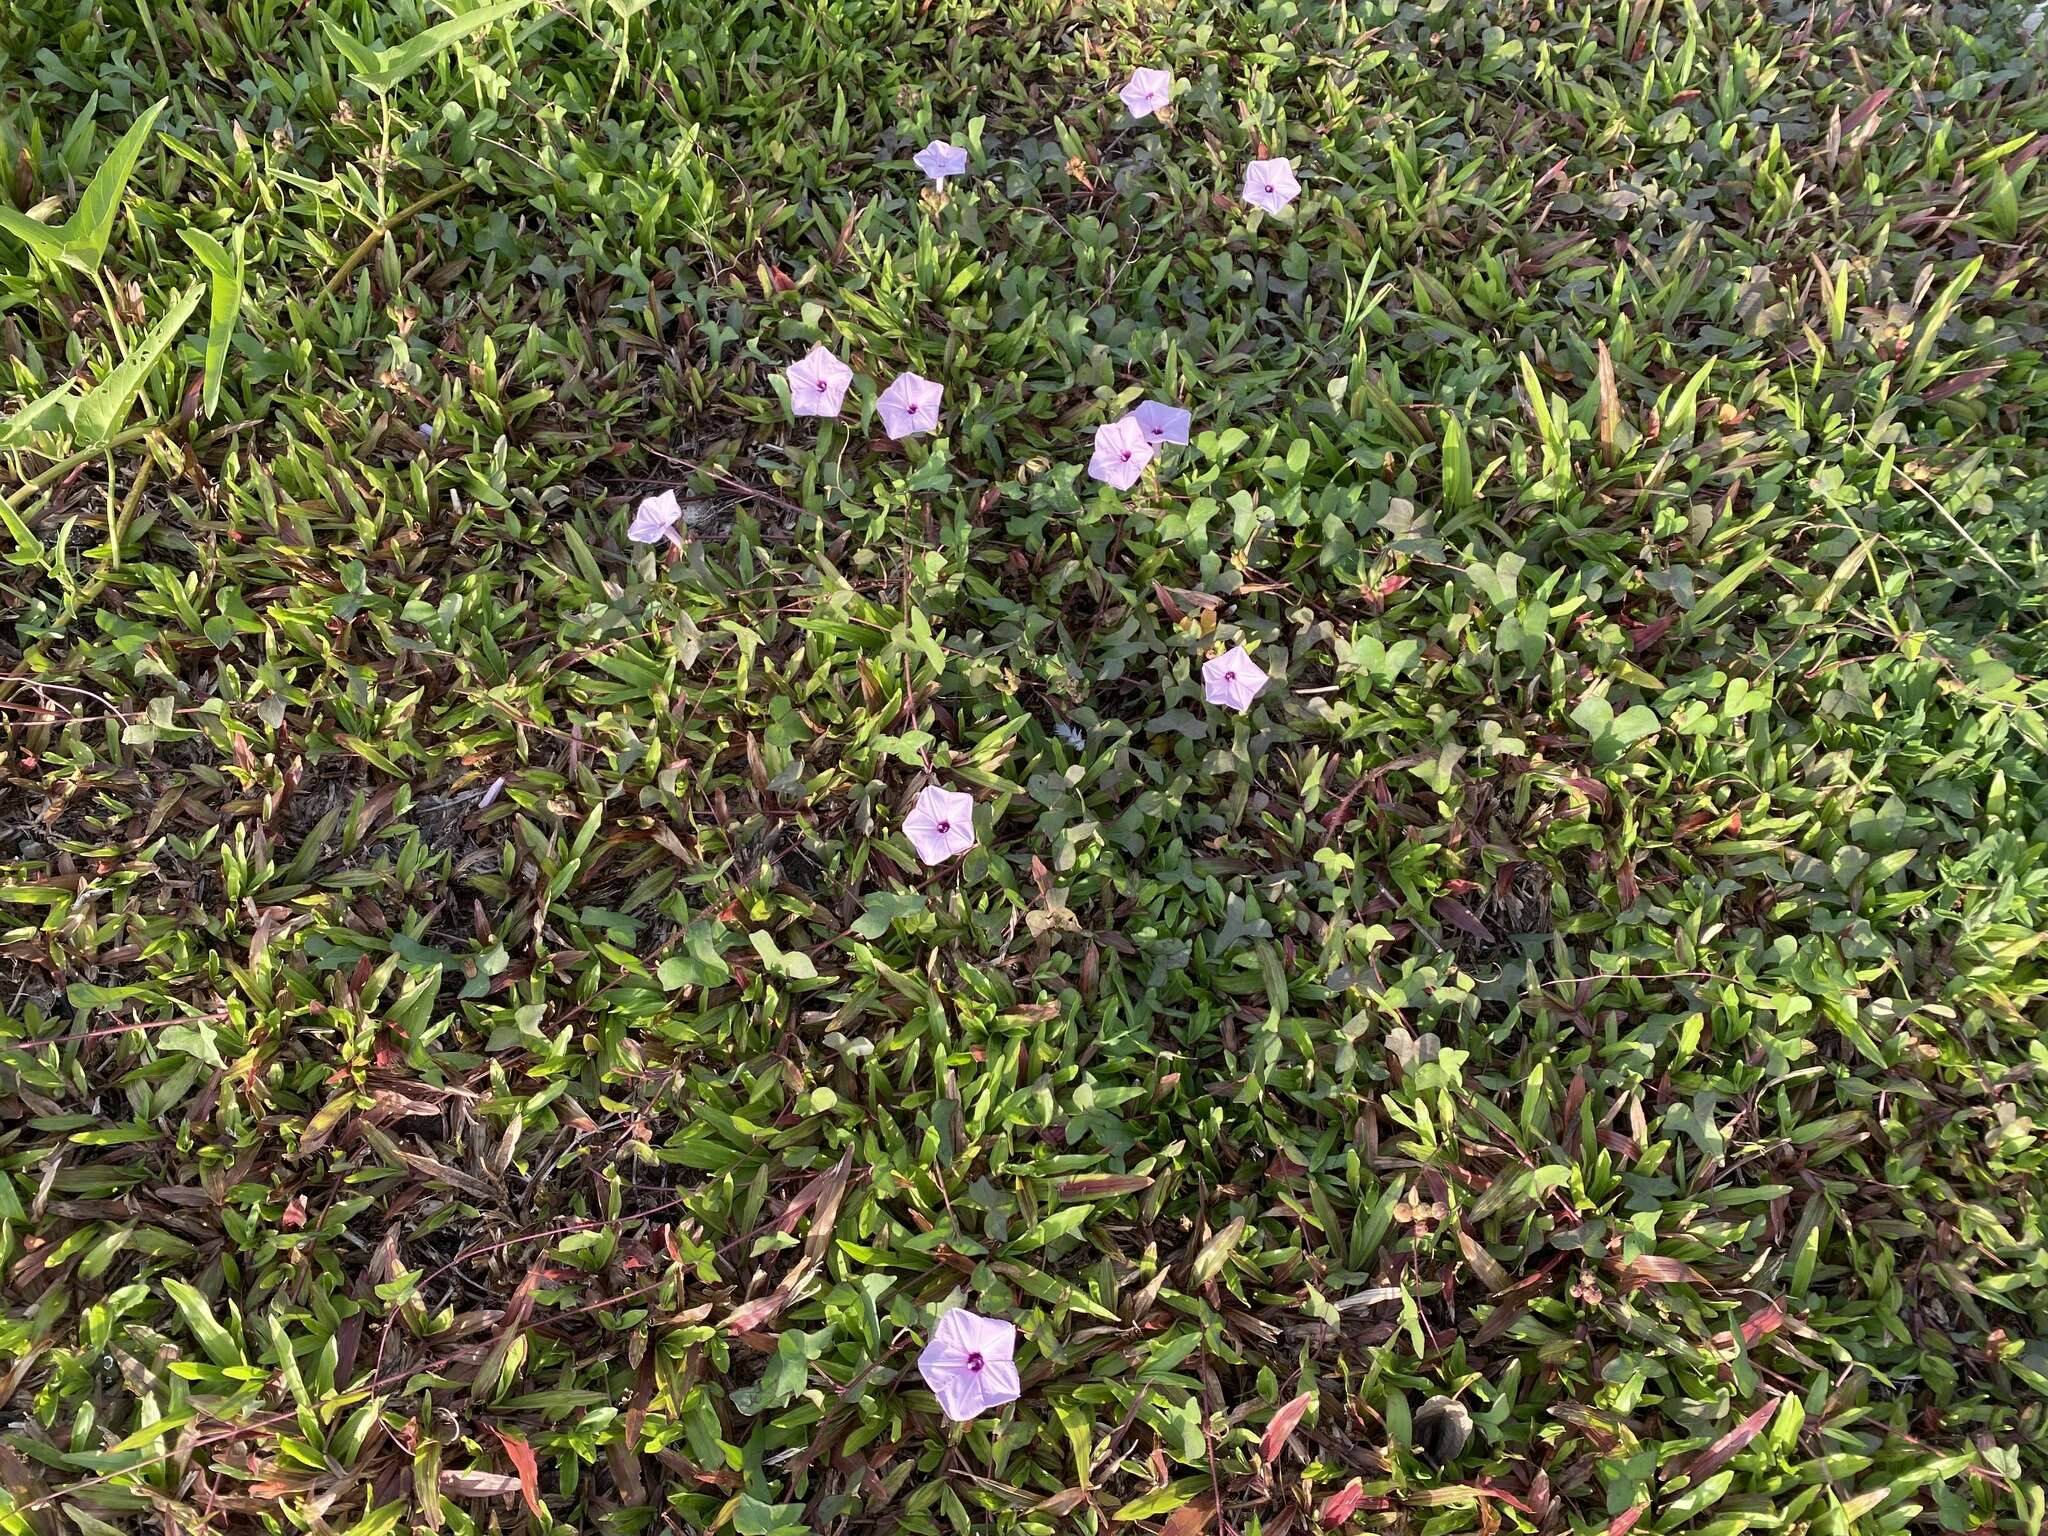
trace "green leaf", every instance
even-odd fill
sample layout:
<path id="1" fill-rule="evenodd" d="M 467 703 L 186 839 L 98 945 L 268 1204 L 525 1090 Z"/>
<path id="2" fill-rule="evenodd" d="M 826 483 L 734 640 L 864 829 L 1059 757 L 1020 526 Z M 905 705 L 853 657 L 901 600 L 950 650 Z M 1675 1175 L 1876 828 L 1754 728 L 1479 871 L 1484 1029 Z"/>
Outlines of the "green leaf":
<path id="1" fill-rule="evenodd" d="M 214 1068 L 224 1068 L 225 1064 L 218 1050 L 216 1029 L 209 1021 L 200 1020 L 191 1025 L 179 1025 L 166 1028 L 157 1034 L 157 1043 L 163 1049 L 191 1056 Z"/>
<path id="2" fill-rule="evenodd" d="M 1207 1284 L 1219 1274 L 1225 1262 L 1233 1252 L 1246 1227 L 1245 1217 L 1236 1217 L 1208 1240 L 1197 1253 L 1191 1265 L 1191 1283 L 1197 1287 Z"/>
<path id="3" fill-rule="evenodd" d="M 1972 257 L 1946 287 L 1919 324 L 1901 375 L 1901 387 L 1909 392 L 1916 387 L 1942 327 L 1962 295 L 1974 281 L 1982 266 L 1983 256 Z"/>
<path id="4" fill-rule="evenodd" d="M 244 253 L 246 226 L 238 226 L 234 232 L 231 252 L 206 232 L 188 228 L 179 231 L 181 237 L 201 259 L 210 273 L 210 322 L 206 346 L 202 412 L 209 417 L 215 410 L 229 345 L 244 299 L 246 265 Z"/>
<path id="5" fill-rule="evenodd" d="M 359 42 L 330 19 L 325 19 L 326 29 L 363 84 L 376 93 L 385 93 L 446 50 L 465 39 L 525 9 L 531 0 L 497 0 L 467 14 L 450 18 L 401 43 L 380 49 Z"/>
<path id="6" fill-rule="evenodd" d="M 94 175 L 64 231 L 63 260 L 87 274 L 97 269 L 110 239 L 124 191 L 157 120 L 167 103 L 167 98 L 152 105 L 124 133 Z"/>
<path id="7" fill-rule="evenodd" d="M 184 293 L 128 356 L 78 403 L 72 417 L 79 442 L 87 446 L 103 444 L 123 423 L 151 368 L 171 344 L 197 304 L 201 292 L 195 285 Z"/>
<path id="8" fill-rule="evenodd" d="M 1659 719 L 1655 712 L 1645 705 L 1635 704 L 1613 720 L 1608 738 L 1624 748 L 1654 733 L 1658 729 Z"/>
<path id="9" fill-rule="evenodd" d="M 22 406 L 11 416 L 0 422 L 0 449 L 26 445 L 42 433 L 70 427 L 76 403 L 75 384 L 68 379 L 56 389 Z"/>
<path id="10" fill-rule="evenodd" d="M 192 1335 L 215 1366 L 225 1367 L 246 1364 L 242 1352 L 231 1336 L 216 1320 L 204 1295 L 186 1281 L 167 1276 L 161 1282 L 166 1295 L 171 1299 Z"/>
<path id="11" fill-rule="evenodd" d="M 1662 438 L 1667 441 L 1690 436 L 1694 427 L 1699 396 L 1713 370 L 1714 360 L 1710 358 L 1693 373 L 1669 405 L 1660 411 Z"/>
<path id="12" fill-rule="evenodd" d="M 1474 494 L 1472 463 L 1466 432 L 1459 415 L 1447 409 L 1443 416 L 1443 440 L 1441 448 L 1441 478 L 1444 503 L 1452 511 L 1464 510 L 1472 505 Z"/>
<path id="13" fill-rule="evenodd" d="M 780 949 L 771 935 L 760 929 L 749 933 L 750 942 L 769 972 L 786 978 L 803 980 L 816 979 L 817 971 L 809 956 L 800 952 L 785 952 Z"/>
<path id="14" fill-rule="evenodd" d="M 923 914 L 929 909 L 927 899 L 922 892 L 898 892 L 884 889 L 867 893 L 863 903 L 863 915 L 852 924 L 852 933 L 864 939 L 873 940 L 881 938 L 895 922 Z"/>
<path id="15" fill-rule="evenodd" d="M 1198 1482 L 1185 1479 L 1178 1483 L 1142 1494 L 1117 1508 L 1111 1518 L 1120 1523 L 1154 1518 L 1180 1508 L 1203 1489 Z"/>
<path id="16" fill-rule="evenodd" d="M 0 230 L 5 230 L 26 245 L 36 258 L 53 265 L 63 259 L 65 250 L 64 226 L 52 227 L 31 218 L 13 208 L 0 197 Z"/>
<path id="17" fill-rule="evenodd" d="M 744 1492 L 739 1499 L 732 1518 L 737 1536 L 803 1536 L 811 1530 L 801 1519 L 804 1507 L 801 1502 L 780 1504 L 770 1503 Z"/>
<path id="18" fill-rule="evenodd" d="M 721 956 L 724 925 L 700 921 L 690 925 L 683 935 L 684 951 L 664 958 L 657 968 L 657 979 L 664 990 L 675 991 L 687 986 L 709 987 L 721 984 L 730 978 L 731 969 Z"/>

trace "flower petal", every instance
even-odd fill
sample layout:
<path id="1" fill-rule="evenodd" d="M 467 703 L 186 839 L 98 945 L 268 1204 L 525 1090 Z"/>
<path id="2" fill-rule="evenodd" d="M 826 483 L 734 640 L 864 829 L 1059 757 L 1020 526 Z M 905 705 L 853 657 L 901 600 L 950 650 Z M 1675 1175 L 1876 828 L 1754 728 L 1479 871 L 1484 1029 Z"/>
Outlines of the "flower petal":
<path id="1" fill-rule="evenodd" d="M 1138 479 L 1156 454 L 1143 428 L 1132 415 L 1097 428 L 1088 471 L 1090 476 L 1119 490 L 1128 490 Z"/>
<path id="2" fill-rule="evenodd" d="M 1166 444 L 1185 445 L 1190 441 L 1191 412 L 1160 401 L 1148 399 L 1139 405 L 1132 415 L 1146 435 L 1147 440 L 1155 445 Z"/>

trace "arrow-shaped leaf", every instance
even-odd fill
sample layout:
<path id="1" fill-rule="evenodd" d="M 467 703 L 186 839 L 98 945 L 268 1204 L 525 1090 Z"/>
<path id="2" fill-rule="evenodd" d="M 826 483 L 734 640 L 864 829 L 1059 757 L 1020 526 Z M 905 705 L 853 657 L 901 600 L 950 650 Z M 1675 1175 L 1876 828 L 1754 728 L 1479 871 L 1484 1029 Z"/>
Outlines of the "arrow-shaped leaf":
<path id="1" fill-rule="evenodd" d="M 350 36 L 329 19 L 324 24 L 359 79 L 371 90 L 380 94 L 388 91 L 439 54 L 468 37 L 526 8 L 530 0 L 496 0 L 473 11 L 443 21 L 410 39 L 387 48 L 373 48 Z"/>
<path id="2" fill-rule="evenodd" d="M 157 119 L 167 103 L 167 97 L 147 109 L 123 134 L 91 180 L 71 218 L 61 226 L 47 225 L 0 203 L 0 227 L 22 241 L 38 259 L 53 265 L 62 262 L 88 274 L 97 269 L 110 239 L 123 194 Z"/>
<path id="3" fill-rule="evenodd" d="M 76 210 L 64 228 L 63 260 L 82 272 L 96 271 L 109 241 L 125 189 L 159 116 L 168 102 L 166 97 L 148 108 L 123 134 L 91 180 Z"/>
<path id="4" fill-rule="evenodd" d="M 27 246 L 35 257 L 52 266 L 63 259 L 65 244 L 63 226 L 53 227 L 31 218 L 0 201 L 0 226 Z"/>
<path id="5" fill-rule="evenodd" d="M 200 290 L 196 285 L 185 292 L 134 349 L 78 403 L 72 417 L 80 445 L 91 446 L 106 442 L 124 421 L 151 368 L 172 343 L 199 300 Z"/>
<path id="6" fill-rule="evenodd" d="M 75 403 L 74 384 L 67 379 L 61 386 L 45 395 L 22 406 L 11 416 L 0 422 L 0 449 L 20 446 L 32 440 L 37 434 L 69 425 Z"/>

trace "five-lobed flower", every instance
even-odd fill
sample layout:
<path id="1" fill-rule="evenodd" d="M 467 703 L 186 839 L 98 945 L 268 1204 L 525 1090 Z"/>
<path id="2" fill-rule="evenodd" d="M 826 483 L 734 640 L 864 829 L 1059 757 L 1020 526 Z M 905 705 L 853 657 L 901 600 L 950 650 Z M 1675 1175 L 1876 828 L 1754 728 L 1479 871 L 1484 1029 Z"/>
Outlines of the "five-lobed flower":
<path id="1" fill-rule="evenodd" d="M 966 173 L 968 158 L 965 147 L 955 146 L 944 140 L 935 139 L 913 157 L 913 162 L 936 184 L 942 187 L 948 177 Z"/>
<path id="2" fill-rule="evenodd" d="M 1153 68 L 1138 68 L 1118 94 L 1133 119 L 1141 119 L 1156 114 L 1169 105 L 1174 78 L 1168 70 Z"/>
<path id="3" fill-rule="evenodd" d="M 1204 697 L 1209 704 L 1224 706 L 1241 713 L 1247 710 L 1269 681 L 1268 674 L 1255 663 L 1241 644 L 1203 663 Z"/>
<path id="4" fill-rule="evenodd" d="M 785 375 L 793 413 L 800 417 L 838 417 L 854 371 L 822 344 L 818 344 L 786 369 Z"/>
<path id="5" fill-rule="evenodd" d="M 1277 214 L 1293 202 L 1301 190 L 1289 159 L 1279 157 L 1251 162 L 1246 169 L 1242 195 L 1245 202 L 1269 214 Z"/>
<path id="6" fill-rule="evenodd" d="M 636 543 L 658 544 L 673 537 L 674 529 L 683 516 L 683 510 L 674 491 L 666 490 L 656 495 L 645 498 L 638 503 L 628 527 L 628 539 Z"/>
<path id="7" fill-rule="evenodd" d="M 950 1416 L 961 1420 L 1018 1395 L 1011 1358 L 1015 1328 L 961 1309 L 945 1315 L 920 1360 L 920 1368 Z M 1122 491 L 1135 484 L 1160 447 L 1190 441 L 1191 411 L 1149 398 L 1127 416 L 1097 427 L 1088 474 Z M 922 790 L 903 825 L 919 858 L 930 867 L 975 847 L 972 796 L 933 785 Z M 837 417 L 852 379 L 851 369 L 820 343 L 786 370 L 793 411 L 800 416 Z M 896 377 L 876 402 L 887 435 L 895 440 L 937 430 L 944 387 L 911 371 Z M 1244 712 L 1271 680 L 1240 645 L 1203 663 L 1204 694 L 1208 702 Z M 1242 196 L 1248 204 L 1270 214 L 1283 211 L 1301 191 L 1289 158 L 1277 157 L 1252 162 L 1246 170 Z M 1156 114 L 1170 104 L 1174 79 L 1168 70 L 1140 68 L 1117 94 L 1135 119 Z M 650 544 L 670 535 L 682 511 L 672 491 L 642 501 L 628 536 Z M 967 170 L 967 151 L 942 140 L 933 140 L 913 160 L 937 185 Z"/>
<path id="8" fill-rule="evenodd" d="M 1171 444 L 1184 446 L 1190 441 L 1191 412 L 1160 401 L 1147 399 L 1130 414 L 1145 434 L 1146 440 L 1155 447 Z"/>
<path id="9" fill-rule="evenodd" d="M 947 1311 L 938 1321 L 918 1360 L 919 1372 L 949 1420 L 966 1422 L 987 1411 L 1018 1399 L 1022 1387 L 1014 1360 L 1017 1328 L 1007 1321 L 982 1316 L 963 1307 Z"/>
<path id="10" fill-rule="evenodd" d="M 913 372 L 906 372 L 895 379 L 877 400 L 877 407 L 885 431 L 892 440 L 899 440 L 909 436 L 936 431 L 943 392 L 942 386 Z"/>
<path id="11" fill-rule="evenodd" d="M 1089 476 L 1120 490 L 1128 490 L 1139 478 L 1154 456 L 1155 451 L 1143 428 L 1134 416 L 1127 416 L 1098 427 L 1095 434 L 1093 453 L 1088 466 Z"/>
<path id="12" fill-rule="evenodd" d="M 935 866 L 974 847 L 977 841 L 973 823 L 974 802 L 970 795 L 932 785 L 922 790 L 903 824 L 905 833 L 921 861 L 928 866 Z"/>

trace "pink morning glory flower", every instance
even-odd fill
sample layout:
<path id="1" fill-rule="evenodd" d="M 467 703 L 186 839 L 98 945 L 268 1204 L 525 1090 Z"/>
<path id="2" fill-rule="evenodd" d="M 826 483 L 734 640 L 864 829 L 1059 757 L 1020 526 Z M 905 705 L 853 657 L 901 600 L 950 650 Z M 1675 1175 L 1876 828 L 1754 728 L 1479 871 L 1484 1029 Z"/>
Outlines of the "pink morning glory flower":
<path id="1" fill-rule="evenodd" d="M 969 163 L 965 147 L 956 147 L 943 140 L 933 140 L 913 158 L 913 162 L 936 184 L 942 186 L 946 177 L 964 174 Z"/>
<path id="2" fill-rule="evenodd" d="M 1013 1324 L 957 1308 L 942 1315 L 918 1360 L 919 1371 L 948 1418 L 957 1422 L 969 1421 L 981 1413 L 1016 1400 L 1022 1392 L 1014 1357 L 1017 1330 Z"/>
<path id="3" fill-rule="evenodd" d="M 1138 68 L 1118 94 L 1134 119 L 1141 119 L 1156 113 L 1168 105 L 1174 77 L 1165 69 Z"/>
<path id="4" fill-rule="evenodd" d="M 1277 214 L 1288 206 L 1299 194 L 1300 187 L 1288 159 L 1282 157 L 1252 162 L 1246 170 L 1242 196 L 1246 202 L 1270 214 Z"/>
<path id="5" fill-rule="evenodd" d="M 1147 441 L 1155 447 L 1167 444 L 1185 445 L 1189 442 L 1191 412 L 1159 401 L 1147 399 L 1131 415 L 1143 431 Z"/>
<path id="6" fill-rule="evenodd" d="M 1241 713 L 1247 710 L 1269 681 L 1268 676 L 1240 645 L 1203 663 L 1204 695 L 1208 703 L 1227 707 Z"/>
<path id="7" fill-rule="evenodd" d="M 672 536 L 674 527 L 682 519 L 683 511 L 673 490 L 667 490 L 656 496 L 644 498 L 637 506 L 628 528 L 628 539 L 643 544 L 657 544 Z"/>
<path id="8" fill-rule="evenodd" d="M 928 866 L 937 865 L 974 847 L 977 841 L 973 826 L 974 799 L 965 793 L 928 786 L 920 794 L 904 822 L 904 829 L 921 861 Z"/>
<path id="9" fill-rule="evenodd" d="M 785 375 L 794 414 L 800 417 L 837 417 L 853 375 L 852 369 L 820 343 L 787 369 Z"/>
<path id="10" fill-rule="evenodd" d="M 877 405 L 885 431 L 891 439 L 901 439 L 915 434 L 932 432 L 937 429 L 943 387 L 911 371 L 897 377 L 878 399 Z"/>
<path id="11" fill-rule="evenodd" d="M 1128 416 L 1098 427 L 1095 434 L 1093 454 L 1088 466 L 1088 475 L 1119 490 L 1127 490 L 1136 482 L 1152 459 L 1155 451 L 1143 428 L 1134 416 Z"/>

